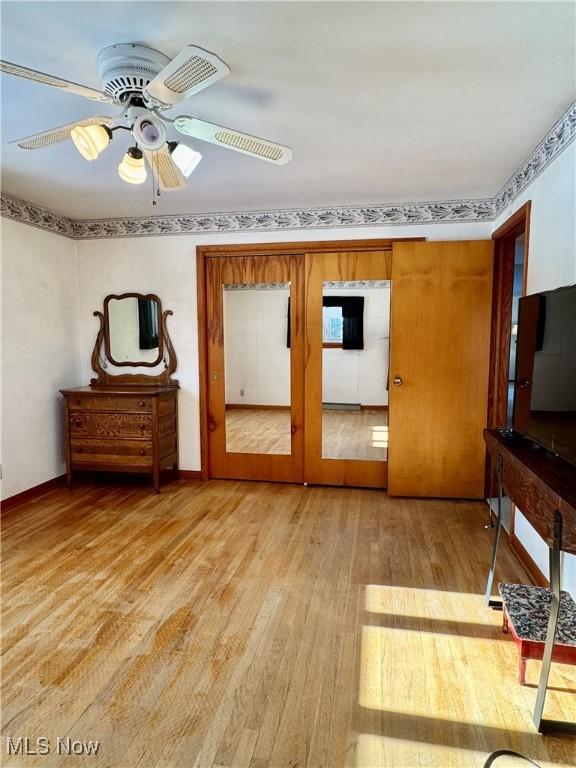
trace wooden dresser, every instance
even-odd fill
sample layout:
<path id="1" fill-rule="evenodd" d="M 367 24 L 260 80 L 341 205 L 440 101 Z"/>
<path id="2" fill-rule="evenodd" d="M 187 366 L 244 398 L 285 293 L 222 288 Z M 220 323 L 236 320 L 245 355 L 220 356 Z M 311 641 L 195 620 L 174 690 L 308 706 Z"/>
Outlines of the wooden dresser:
<path id="1" fill-rule="evenodd" d="M 108 385 L 104 387 L 84 387 L 60 390 L 66 403 L 64 416 L 67 483 L 71 483 L 73 470 L 95 470 L 125 472 L 151 473 L 156 491 L 160 490 L 160 471 L 171 467 L 178 474 L 177 388 L 173 386 L 117 386 Z"/>

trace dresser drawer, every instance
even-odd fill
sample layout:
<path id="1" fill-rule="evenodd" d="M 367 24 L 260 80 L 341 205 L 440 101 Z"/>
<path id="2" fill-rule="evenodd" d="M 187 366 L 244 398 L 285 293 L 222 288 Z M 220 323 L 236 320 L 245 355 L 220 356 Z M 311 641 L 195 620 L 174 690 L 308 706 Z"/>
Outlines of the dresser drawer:
<path id="1" fill-rule="evenodd" d="M 94 437 L 123 438 L 149 438 L 152 433 L 152 416 L 147 414 L 125 413 L 87 412 L 78 411 L 70 414 L 69 421 L 71 437 L 90 436 Z"/>
<path id="2" fill-rule="evenodd" d="M 83 387 L 60 391 L 65 399 L 66 465 L 67 482 L 71 485 L 73 472 L 91 470 L 105 472 L 121 472 L 151 474 L 156 492 L 160 489 L 161 473 L 165 468 L 178 472 L 177 389 L 172 387 L 124 384 L 120 382 L 119 386 Z"/>
<path id="3" fill-rule="evenodd" d="M 81 439 L 71 439 L 70 446 L 72 463 L 77 466 L 83 465 L 87 467 L 93 465 L 113 467 L 119 469 L 123 467 L 151 467 L 153 462 L 153 445 L 150 441 Z"/>
<path id="4" fill-rule="evenodd" d="M 153 399 L 145 396 L 133 397 L 121 397 L 102 395 L 96 396 L 68 396 L 68 404 L 70 411 L 110 411 L 133 412 L 151 412 Z"/>

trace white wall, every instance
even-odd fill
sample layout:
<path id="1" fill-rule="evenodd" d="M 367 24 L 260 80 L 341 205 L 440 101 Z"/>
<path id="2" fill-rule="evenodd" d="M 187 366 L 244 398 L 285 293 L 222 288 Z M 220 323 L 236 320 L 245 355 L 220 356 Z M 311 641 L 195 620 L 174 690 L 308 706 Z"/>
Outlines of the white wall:
<path id="1" fill-rule="evenodd" d="M 329 288 L 324 289 L 324 296 L 364 296 L 364 350 L 348 350 L 324 348 L 323 353 L 323 402 L 334 403 L 347 403 L 367 405 L 388 405 L 388 391 L 387 387 L 389 355 L 390 287 L 362 289 L 350 288 L 343 289 Z"/>
<path id="2" fill-rule="evenodd" d="M 81 384 L 79 335 L 77 324 L 79 313 L 76 243 L 70 239 L 3 218 L 1 227 L 3 296 L 2 309 L 3 336 L 2 353 L 3 386 L 2 391 L 2 498 L 6 498 L 58 476 L 64 472 L 62 399 L 58 389 Z"/>
<path id="3" fill-rule="evenodd" d="M 226 404 L 290 405 L 290 350 L 286 347 L 289 288 L 258 290 L 224 290 L 224 319 Z M 327 296 L 364 296 L 364 350 L 323 349 L 323 401 L 334 403 L 360 403 L 364 405 L 388 405 L 387 383 L 389 339 L 389 311 L 390 291 L 388 286 L 382 288 L 331 288 L 324 291 Z"/>
<path id="4" fill-rule="evenodd" d="M 183 470 L 200 470 L 199 388 L 198 368 L 195 248 L 199 245 L 217 244 L 382 238 L 423 237 L 432 240 L 490 239 L 492 222 L 385 227 L 267 232 L 230 233 L 219 235 L 203 235 L 161 236 L 77 241 L 80 294 L 80 331 L 83 384 L 91 378 L 90 357 L 98 325 L 91 312 L 102 307 L 106 294 L 131 291 L 156 293 L 160 298 L 164 309 L 172 309 L 175 315 L 169 319 L 169 326 L 178 359 L 177 377 L 181 387 L 179 398 L 180 464 Z"/>
<path id="5" fill-rule="evenodd" d="M 224 336 L 226 404 L 289 405 L 291 401 L 290 388 L 290 350 L 287 346 L 287 313 L 290 288 L 247 290 L 224 290 Z"/>
<path id="6" fill-rule="evenodd" d="M 498 218 L 494 225 L 495 230 L 528 200 L 532 200 L 528 264 L 528 294 L 576 283 L 576 141 L 568 148 L 551 163 L 548 167 Z M 515 518 L 515 534 L 543 573 L 548 576 L 548 547 L 518 509 Z M 564 554 L 562 578 L 564 588 L 576 596 L 576 557 Z"/>
<path id="7" fill-rule="evenodd" d="M 493 226 L 494 231 L 528 200 L 532 200 L 528 263 L 528 278 L 527 293 L 533 293 L 558 287 L 576 282 L 576 142 L 572 142 L 570 146 L 559 155 L 498 217 Z"/>

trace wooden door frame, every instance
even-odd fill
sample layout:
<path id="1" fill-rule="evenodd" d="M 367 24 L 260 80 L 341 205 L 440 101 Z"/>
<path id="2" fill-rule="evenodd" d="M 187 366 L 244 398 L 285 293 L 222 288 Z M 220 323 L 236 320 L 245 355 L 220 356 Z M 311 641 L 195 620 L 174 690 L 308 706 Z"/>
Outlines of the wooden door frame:
<path id="1" fill-rule="evenodd" d="M 208 415 L 207 314 L 206 273 L 206 263 L 209 258 L 220 257 L 266 256 L 284 254 L 305 256 L 306 253 L 343 251 L 350 252 L 389 249 L 395 241 L 422 241 L 423 237 L 409 238 L 360 239 L 346 240 L 283 242 L 221 245 L 204 245 L 196 247 L 197 314 L 198 322 L 199 395 L 200 446 L 201 452 L 201 466 L 200 475 L 203 480 L 209 479 L 211 474 L 209 444 Z"/>
<path id="2" fill-rule="evenodd" d="M 531 199 L 514 212 L 491 236 L 494 243 L 494 268 L 491 337 L 489 390 L 487 426 L 492 429 L 505 425 L 507 404 L 508 375 L 511 334 L 511 319 L 514 273 L 514 246 L 517 236 L 524 235 L 524 253 L 523 296 L 526 292 L 528 267 L 531 206 Z M 486 484 L 486 497 L 490 496 L 494 487 L 494 481 L 487 461 Z"/>

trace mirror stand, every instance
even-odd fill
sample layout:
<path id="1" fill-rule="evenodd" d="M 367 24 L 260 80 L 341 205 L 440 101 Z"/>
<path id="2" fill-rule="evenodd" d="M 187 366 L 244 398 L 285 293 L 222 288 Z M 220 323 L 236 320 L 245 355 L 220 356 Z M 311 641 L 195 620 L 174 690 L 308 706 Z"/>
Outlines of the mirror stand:
<path id="1" fill-rule="evenodd" d="M 102 386 L 155 386 L 179 387 L 178 381 L 171 378 L 177 367 L 177 358 L 167 328 L 167 317 L 174 313 L 170 310 L 165 310 L 161 316 L 161 330 L 164 346 L 164 356 L 165 370 L 156 375 L 142 374 L 130 374 L 112 375 L 107 372 L 101 362 L 101 353 L 105 338 L 105 322 L 103 313 L 99 311 L 92 313 L 100 320 L 100 326 L 92 354 L 91 361 L 93 371 L 98 375 L 90 380 L 90 384 L 95 387 Z"/>

